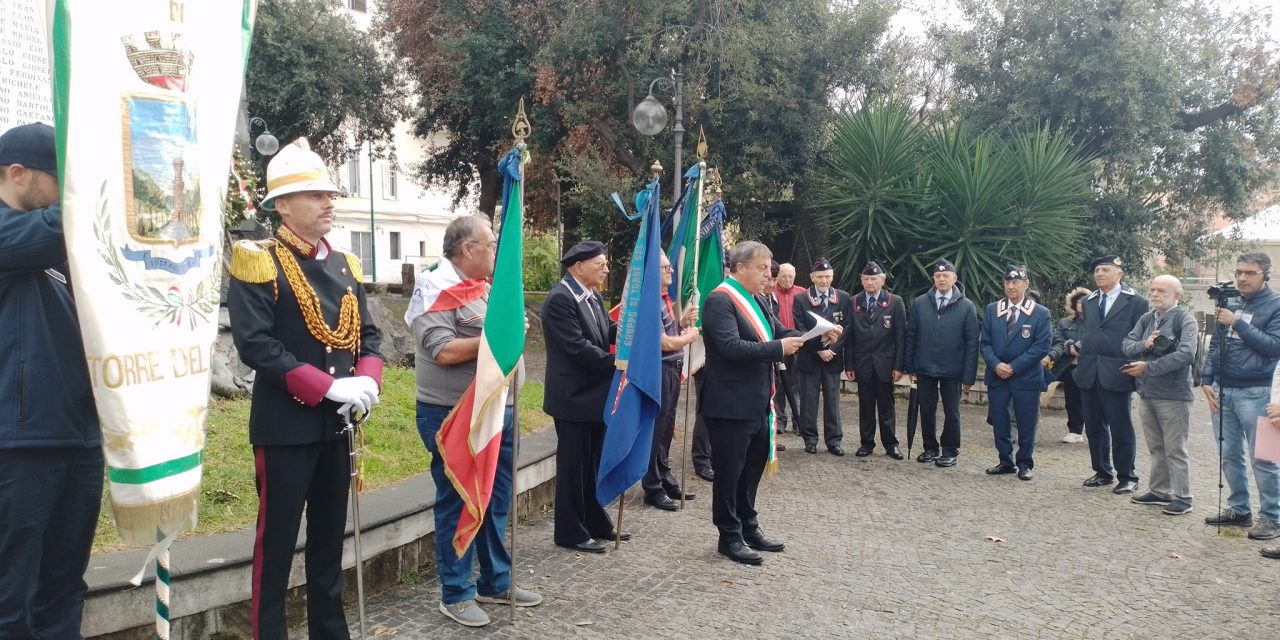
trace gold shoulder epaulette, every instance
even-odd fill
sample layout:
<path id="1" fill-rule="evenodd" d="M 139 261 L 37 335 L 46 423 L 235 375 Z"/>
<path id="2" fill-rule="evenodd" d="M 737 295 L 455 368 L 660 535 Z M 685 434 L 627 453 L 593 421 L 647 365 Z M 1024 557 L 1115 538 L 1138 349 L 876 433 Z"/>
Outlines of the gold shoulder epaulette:
<path id="1" fill-rule="evenodd" d="M 273 239 L 255 241 L 251 240 L 244 240 L 238 241 L 233 245 L 230 270 L 231 276 L 244 282 L 253 283 L 275 282 L 276 276 L 276 268 L 275 263 L 270 253 L 270 248 L 276 243 Z"/>
<path id="2" fill-rule="evenodd" d="M 352 253 L 343 251 L 343 253 L 353 276 L 358 283 L 363 283 L 363 277 L 361 261 L 359 258 Z"/>

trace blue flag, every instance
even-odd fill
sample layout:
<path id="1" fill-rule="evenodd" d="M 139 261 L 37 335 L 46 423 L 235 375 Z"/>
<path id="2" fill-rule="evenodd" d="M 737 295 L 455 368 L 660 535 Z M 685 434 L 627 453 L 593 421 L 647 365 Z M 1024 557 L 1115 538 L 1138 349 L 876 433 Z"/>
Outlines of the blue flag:
<path id="1" fill-rule="evenodd" d="M 617 364 L 603 418 L 607 424 L 598 472 L 596 498 L 600 505 L 607 505 L 642 478 L 647 468 L 651 450 L 653 428 L 660 409 L 662 380 L 661 363 L 662 308 L 660 262 L 660 211 L 658 183 L 656 179 L 646 188 L 647 198 L 637 197 L 641 215 L 641 227 L 633 253 L 621 308 Z"/>

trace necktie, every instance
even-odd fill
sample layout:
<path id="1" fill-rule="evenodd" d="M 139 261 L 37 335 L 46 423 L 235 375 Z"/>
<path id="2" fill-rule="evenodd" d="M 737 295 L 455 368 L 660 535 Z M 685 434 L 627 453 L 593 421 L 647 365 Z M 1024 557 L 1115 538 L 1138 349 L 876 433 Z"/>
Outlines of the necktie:
<path id="1" fill-rule="evenodd" d="M 828 293 L 822 293 L 819 297 L 820 302 L 822 310 L 825 311 L 827 307 L 828 299 Z"/>
<path id="2" fill-rule="evenodd" d="M 869 295 L 868 295 L 866 299 L 866 315 L 869 319 L 874 317 L 876 304 L 875 303 L 875 298 Z"/>
<path id="3" fill-rule="evenodd" d="M 1012 308 L 1007 317 L 1007 323 L 1006 332 L 1007 336 L 1013 335 L 1016 327 L 1019 314 L 1017 308 Z"/>
<path id="4" fill-rule="evenodd" d="M 1108 296 L 1104 294 L 1100 296 L 1099 307 L 1100 318 L 1105 318 L 1107 309 L 1107 302 Z"/>
<path id="5" fill-rule="evenodd" d="M 943 296 L 938 296 L 937 301 L 937 305 L 939 312 L 946 306 L 948 298 Z"/>

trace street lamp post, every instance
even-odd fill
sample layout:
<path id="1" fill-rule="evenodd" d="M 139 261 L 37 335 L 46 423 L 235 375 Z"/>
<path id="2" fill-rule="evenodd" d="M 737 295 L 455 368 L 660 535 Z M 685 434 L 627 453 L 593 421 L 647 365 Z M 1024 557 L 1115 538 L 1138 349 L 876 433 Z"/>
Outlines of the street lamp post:
<path id="1" fill-rule="evenodd" d="M 648 136 L 653 136 L 664 130 L 667 122 L 667 114 L 665 106 L 653 96 L 654 85 L 661 83 L 669 87 L 673 94 L 676 113 L 673 127 L 675 170 L 677 176 L 682 175 L 682 144 L 685 130 L 683 126 L 683 81 L 682 64 L 671 71 L 669 78 L 657 77 L 651 82 L 647 96 L 635 107 L 631 115 L 632 124 L 641 133 Z M 673 182 L 673 201 L 680 199 L 681 181 L 678 177 Z"/>
<path id="2" fill-rule="evenodd" d="M 254 124 L 262 126 L 263 131 L 254 141 L 253 147 L 262 157 L 270 156 L 276 153 L 279 148 L 279 144 L 278 140 L 269 130 L 269 128 L 263 119 L 255 116 L 250 118 L 248 128 L 250 134 Z"/>

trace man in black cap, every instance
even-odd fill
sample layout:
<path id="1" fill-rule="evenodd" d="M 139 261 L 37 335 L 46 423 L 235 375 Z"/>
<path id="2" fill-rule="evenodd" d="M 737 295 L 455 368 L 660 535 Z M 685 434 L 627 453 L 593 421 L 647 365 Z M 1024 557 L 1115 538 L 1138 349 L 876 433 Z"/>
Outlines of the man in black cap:
<path id="1" fill-rule="evenodd" d="M 916 458 L 919 463 L 933 462 L 939 467 L 955 466 L 961 439 L 959 408 L 961 387 L 967 393 L 976 379 L 979 331 L 975 305 L 966 298 L 959 284 L 954 264 L 943 258 L 929 268 L 935 286 L 914 300 L 908 322 L 905 350 L 906 371 L 917 381 L 921 424 L 925 450 Z M 944 425 L 940 443 L 936 429 L 936 410 L 940 395 L 943 407 Z"/>
<path id="2" fill-rule="evenodd" d="M 796 355 L 796 377 L 800 390 L 800 431 L 807 453 L 816 453 L 818 436 L 817 427 L 818 398 L 821 394 L 823 409 L 824 439 L 829 452 L 837 456 L 843 456 L 841 418 L 839 412 L 840 376 L 844 366 L 843 348 L 850 332 L 844 331 L 833 340 L 820 336 L 810 339 Z M 811 312 L 845 330 L 852 314 L 852 307 L 849 294 L 831 286 L 834 274 L 831 264 L 824 258 L 819 258 L 813 265 L 810 276 L 813 284 L 805 293 L 795 298 L 793 314 L 797 330 L 805 334 L 817 324 Z"/>
<path id="3" fill-rule="evenodd" d="M 887 455 L 897 460 L 904 459 L 896 435 L 896 413 L 894 399 L 894 384 L 901 378 L 905 365 L 906 309 L 901 298 L 885 289 L 886 274 L 879 264 L 873 261 L 865 265 L 859 277 L 864 291 L 852 297 L 853 311 L 849 327 L 851 335 L 845 349 L 845 368 L 851 380 L 856 382 L 859 401 L 860 446 L 854 455 L 868 457 L 875 448 L 876 421 L 878 416 L 881 442 Z"/>
<path id="4" fill-rule="evenodd" d="M 41 123 L 18 126 L 0 135 L 0 352 L 5 353 L 0 369 L 0 565 L 0 638 L 79 638 L 86 586 L 82 578 L 87 566 L 101 502 L 104 467 L 101 436 L 79 326 L 69 285 L 53 128 Z"/>
<path id="5" fill-rule="evenodd" d="M 1109 255 L 1096 258 L 1091 264 L 1097 289 L 1083 302 L 1084 328 L 1078 348 L 1079 360 L 1073 377 L 1081 390 L 1085 414 L 1085 427 L 1094 475 L 1083 482 L 1085 487 L 1106 486 L 1120 478 L 1112 493 L 1128 494 L 1137 489 L 1139 480 L 1135 470 L 1136 436 L 1131 416 L 1131 397 L 1136 388 L 1135 378 L 1121 371 L 1129 361 L 1122 348 L 1124 339 L 1150 307 L 1147 300 L 1121 281 L 1124 273 L 1120 257 Z"/>
<path id="6" fill-rule="evenodd" d="M 1006 299 L 991 303 L 986 308 L 981 330 L 980 350 L 986 365 L 985 383 L 988 391 L 988 421 L 993 425 L 995 445 L 999 458 L 998 464 L 986 470 L 989 475 L 1017 473 L 1020 480 L 1032 481 L 1034 464 L 1033 456 L 1039 413 L 1039 397 L 1045 386 L 1044 372 L 1040 362 L 1052 347 L 1052 325 L 1049 311 L 1027 295 L 1029 285 L 1027 268 L 1021 265 L 1008 265 L 1003 274 Z M 1011 404 L 1016 417 L 1018 452 L 1014 459 L 1010 415 Z"/>
<path id="7" fill-rule="evenodd" d="M 567 274 L 549 292 L 541 312 L 547 355 L 545 378 L 544 411 L 554 419 L 558 441 L 556 464 L 556 487 L 554 541 L 557 545 L 589 553 L 604 553 L 606 545 L 598 540 L 615 538 L 614 526 L 606 511 L 596 500 L 596 483 L 606 425 L 603 416 L 615 363 L 609 347 L 616 340 L 617 326 L 607 314 L 599 289 L 606 283 L 609 270 L 604 245 L 597 241 L 583 241 L 572 246 L 560 261 Z"/>

